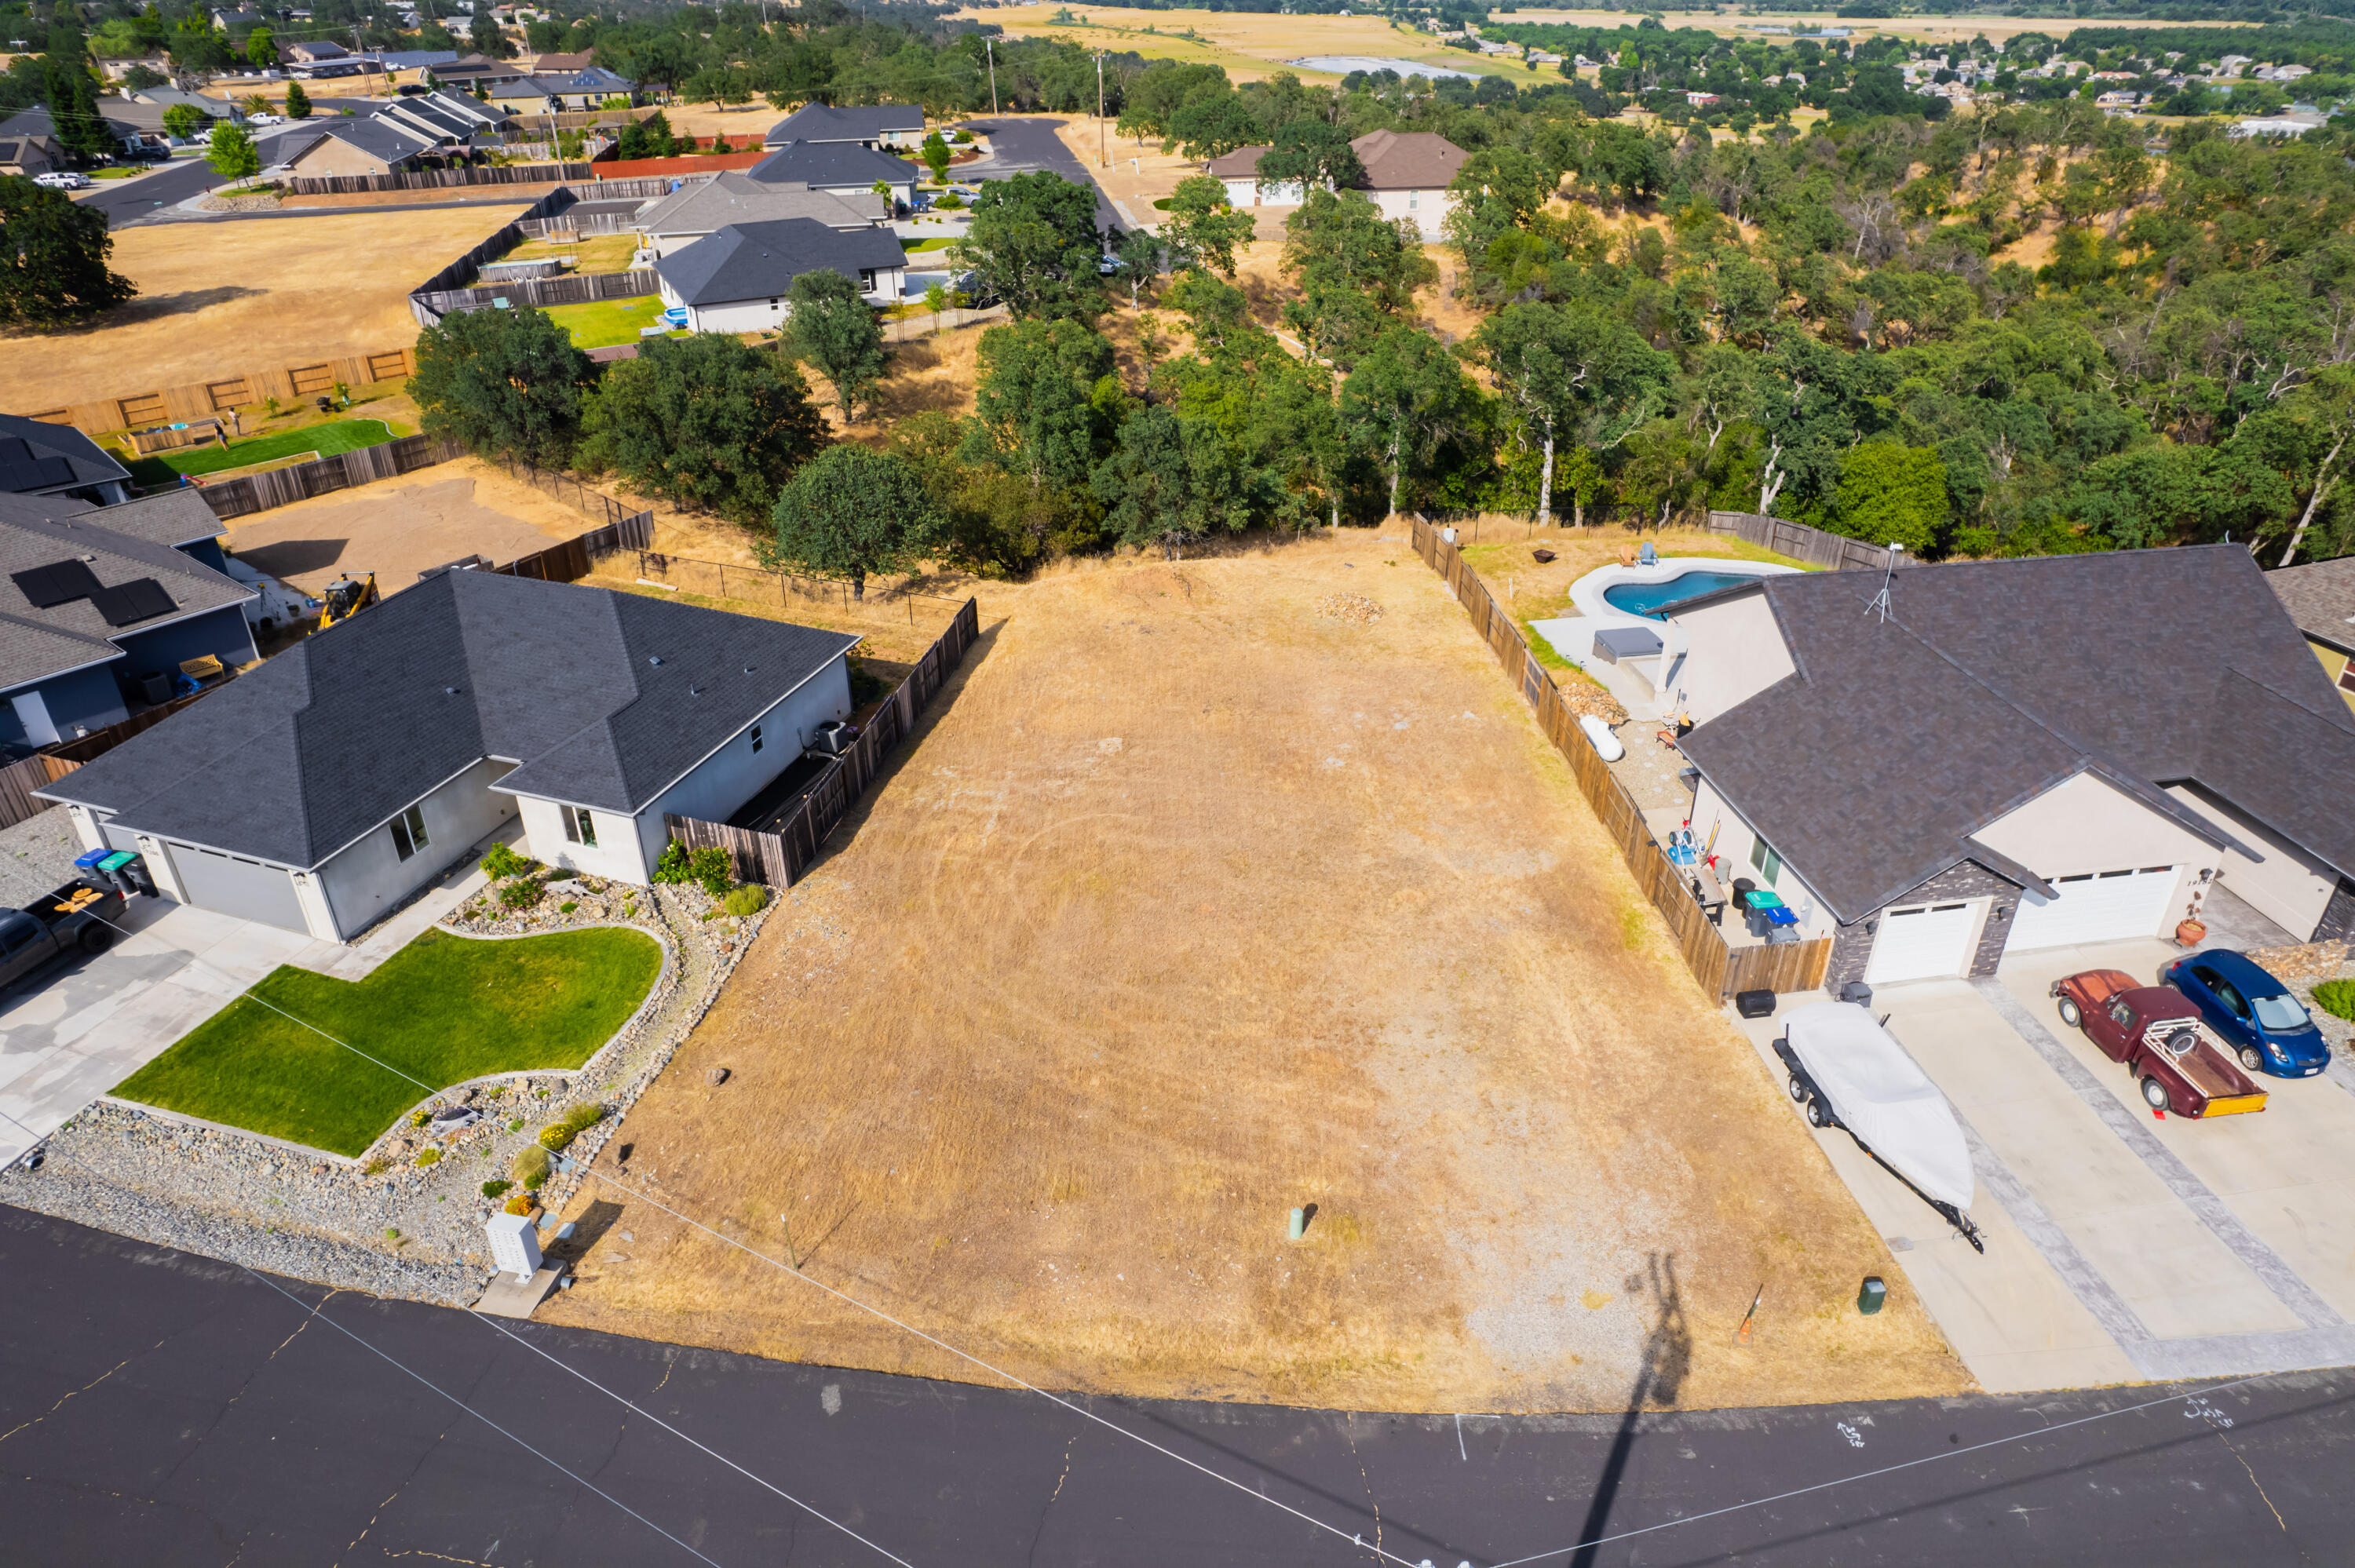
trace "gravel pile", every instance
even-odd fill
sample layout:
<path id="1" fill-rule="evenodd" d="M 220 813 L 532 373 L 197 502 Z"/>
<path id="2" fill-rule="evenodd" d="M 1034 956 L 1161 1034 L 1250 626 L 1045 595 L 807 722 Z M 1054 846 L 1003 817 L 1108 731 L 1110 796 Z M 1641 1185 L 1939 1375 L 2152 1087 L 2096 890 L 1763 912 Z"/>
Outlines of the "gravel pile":
<path id="1" fill-rule="evenodd" d="M 271 1272 L 378 1294 L 464 1305 L 474 1300 L 492 1271 L 482 1224 L 513 1192 L 486 1199 L 481 1185 L 510 1177 L 513 1160 L 547 1126 L 584 1105 L 603 1107 L 606 1118 L 580 1135 L 568 1152 L 586 1166 L 701 1017 L 765 917 L 716 917 L 718 904 L 694 886 L 644 890 L 616 885 L 507 916 L 468 906 L 445 925 L 464 934 L 511 936 L 596 924 L 633 924 L 666 942 L 666 965 L 637 1017 L 577 1071 L 520 1073 L 444 1091 L 419 1108 L 471 1106 L 485 1114 L 472 1128 L 436 1138 L 405 1117 L 359 1160 L 349 1160 L 108 1099 L 93 1104 L 45 1140 L 42 1167 L 0 1171 L 0 1202 Z M 548 1212 L 560 1213 L 581 1176 L 555 1173 L 538 1194 Z M 416 1162 L 429 1147 L 439 1156 L 430 1167 Z"/>
<path id="2" fill-rule="evenodd" d="M 1351 593 L 1333 593 L 1317 601 L 1316 611 L 1321 617 L 1356 625 L 1369 624 L 1380 617 L 1383 612 L 1379 605 L 1364 596 Z"/>

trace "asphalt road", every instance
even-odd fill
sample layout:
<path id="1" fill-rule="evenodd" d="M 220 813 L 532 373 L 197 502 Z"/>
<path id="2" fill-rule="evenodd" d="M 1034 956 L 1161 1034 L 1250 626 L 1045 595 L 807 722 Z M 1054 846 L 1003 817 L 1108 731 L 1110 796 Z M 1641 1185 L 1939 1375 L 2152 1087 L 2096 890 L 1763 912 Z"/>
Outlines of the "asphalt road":
<path id="1" fill-rule="evenodd" d="M 986 120 L 974 123 L 971 128 L 990 134 L 992 159 L 952 173 L 955 179 L 1003 179 L 1020 173 L 1049 169 L 1076 183 L 1095 185 L 1089 169 L 1058 138 L 1054 130 L 1066 122 L 1044 120 Z M 1096 227 L 1109 234 L 1125 227 L 1099 185 L 1097 188 Z"/>
<path id="2" fill-rule="evenodd" d="M 1033 1394 L 807 1367 L 526 1324 L 512 1340 L 469 1314 L 261 1280 L 238 1269 L 0 1207 L 0 1563 L 310 1564 L 407 1560 L 481 1564 L 1160 1564 L 1312 1565 L 1380 1562 L 1369 1544 L 1409 1563 L 1910 1564 L 2255 1564 L 2349 1562 L 2355 1516 L 2345 1457 L 2355 1430 L 2346 1374 L 2293 1374 L 2188 1397 L 2173 1389 L 1625 1417 L 1387 1416 L 1252 1406 L 1091 1401 L 1095 1414 L 1240 1483 L 1233 1489 Z M 1677 1376 L 1676 1336 L 1654 1335 L 1653 1376 Z M 1280 1501 L 1336 1528 L 1328 1533 L 1263 1499 Z M 655 1425 L 657 1416 L 741 1469 Z"/>
<path id="3" fill-rule="evenodd" d="M 156 215 L 161 209 L 199 195 L 210 186 L 222 183 L 219 176 L 201 156 L 175 158 L 166 165 L 130 179 L 99 182 L 90 190 L 71 193 L 79 205 L 105 211 L 111 228 L 120 228 Z M 267 128 L 257 140 L 265 165 L 283 155 L 274 149 L 278 137 L 297 131 L 300 127 Z"/>

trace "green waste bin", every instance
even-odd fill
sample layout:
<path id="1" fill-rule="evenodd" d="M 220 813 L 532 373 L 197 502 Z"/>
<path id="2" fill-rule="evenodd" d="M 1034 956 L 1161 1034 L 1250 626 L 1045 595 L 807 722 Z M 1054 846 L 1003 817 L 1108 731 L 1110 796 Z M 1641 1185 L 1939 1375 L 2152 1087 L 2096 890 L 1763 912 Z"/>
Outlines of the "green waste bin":
<path id="1" fill-rule="evenodd" d="M 1886 1287 L 1881 1277 L 1866 1277 L 1862 1283 L 1857 1303 L 1859 1315 L 1872 1315 L 1881 1310 L 1886 1296 Z"/>

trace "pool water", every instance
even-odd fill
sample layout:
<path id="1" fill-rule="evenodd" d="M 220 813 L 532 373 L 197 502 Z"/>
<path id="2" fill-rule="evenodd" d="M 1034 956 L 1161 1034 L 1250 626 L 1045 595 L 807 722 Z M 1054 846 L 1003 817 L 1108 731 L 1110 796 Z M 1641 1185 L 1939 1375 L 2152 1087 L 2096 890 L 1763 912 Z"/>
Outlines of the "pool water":
<path id="1" fill-rule="evenodd" d="M 1689 570 L 1668 578 L 1649 582 L 1623 582 L 1604 588 L 1604 600 L 1618 609 L 1657 620 L 1666 619 L 1666 612 L 1684 601 L 1727 588 L 1758 581 L 1755 574 Z"/>

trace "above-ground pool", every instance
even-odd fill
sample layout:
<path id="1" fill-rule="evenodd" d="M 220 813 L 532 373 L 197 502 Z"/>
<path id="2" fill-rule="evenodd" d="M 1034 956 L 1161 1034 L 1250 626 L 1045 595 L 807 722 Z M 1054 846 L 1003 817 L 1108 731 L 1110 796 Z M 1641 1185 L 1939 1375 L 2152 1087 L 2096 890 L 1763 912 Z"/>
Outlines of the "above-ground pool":
<path id="1" fill-rule="evenodd" d="M 1754 571 L 1732 572 L 1687 568 L 1671 577 L 1652 581 L 1628 580 L 1614 583 L 1603 589 L 1603 599 L 1616 609 L 1655 620 L 1666 619 L 1666 612 L 1683 601 L 1721 589 L 1753 582 L 1759 574 Z"/>

